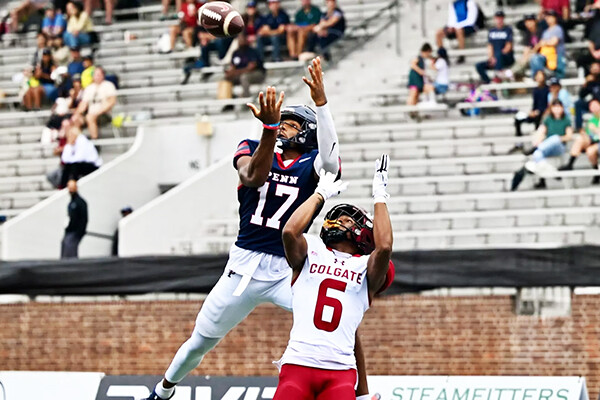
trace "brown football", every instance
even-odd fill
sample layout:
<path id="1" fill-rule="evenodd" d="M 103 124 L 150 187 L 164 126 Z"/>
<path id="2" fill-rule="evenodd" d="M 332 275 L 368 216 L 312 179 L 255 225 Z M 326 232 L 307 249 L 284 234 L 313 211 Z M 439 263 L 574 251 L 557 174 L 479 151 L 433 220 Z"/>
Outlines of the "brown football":
<path id="1" fill-rule="evenodd" d="M 200 8 L 198 16 L 200 25 L 205 28 L 207 32 L 217 37 L 233 37 L 239 34 L 244 28 L 244 23 L 241 15 L 229 3 L 221 1 L 208 2 Z"/>

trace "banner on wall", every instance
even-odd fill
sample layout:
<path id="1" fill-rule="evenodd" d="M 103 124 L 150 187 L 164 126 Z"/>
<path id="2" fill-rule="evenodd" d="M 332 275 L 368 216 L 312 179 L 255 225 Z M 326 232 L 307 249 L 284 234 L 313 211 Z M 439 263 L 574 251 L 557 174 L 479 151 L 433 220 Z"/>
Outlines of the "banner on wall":
<path id="1" fill-rule="evenodd" d="M 0 400 L 95 400 L 101 380 L 104 377 L 104 373 L 84 372 L 43 372 L 21 371 L 0 371 Z"/>
<path id="2" fill-rule="evenodd" d="M 380 400 L 589 400 L 587 390 L 585 377 L 528 377 L 518 376 L 373 376 L 368 379 L 370 392 L 379 395 Z"/>

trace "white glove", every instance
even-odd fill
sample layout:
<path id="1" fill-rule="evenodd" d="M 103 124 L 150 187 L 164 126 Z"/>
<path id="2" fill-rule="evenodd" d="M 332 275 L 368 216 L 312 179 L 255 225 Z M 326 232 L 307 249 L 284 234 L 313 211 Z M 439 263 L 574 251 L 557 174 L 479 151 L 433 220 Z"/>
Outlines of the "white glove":
<path id="1" fill-rule="evenodd" d="M 340 180 L 336 180 L 336 174 L 330 173 L 332 172 L 327 172 L 323 169 L 321 169 L 319 174 L 320 178 L 315 192 L 321 195 L 325 201 L 332 197 L 336 196 L 345 191 L 349 184 Z"/>
<path id="2" fill-rule="evenodd" d="M 388 178 L 389 156 L 383 153 L 380 159 L 376 160 L 376 164 L 372 188 L 372 194 L 374 203 L 386 203 L 388 198 L 390 197 L 386 190 L 388 182 Z"/>
<path id="3" fill-rule="evenodd" d="M 283 152 L 283 142 L 280 140 L 282 139 L 277 139 L 274 148 L 274 153 L 278 154 L 282 154 Z"/>

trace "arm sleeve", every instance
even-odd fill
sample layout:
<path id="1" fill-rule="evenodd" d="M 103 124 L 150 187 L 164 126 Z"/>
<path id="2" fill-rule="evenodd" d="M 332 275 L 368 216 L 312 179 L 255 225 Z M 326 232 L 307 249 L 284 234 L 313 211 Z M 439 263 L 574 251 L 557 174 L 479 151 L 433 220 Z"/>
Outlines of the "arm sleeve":
<path id="1" fill-rule="evenodd" d="M 457 23 L 457 28 L 463 28 L 469 26 L 474 26 L 477 20 L 478 14 L 478 10 L 477 5 L 474 1 L 470 0 L 468 0 L 467 3 L 467 16 L 465 20 Z"/>
<path id="2" fill-rule="evenodd" d="M 339 143 L 335 127 L 331 113 L 329 109 L 329 105 L 327 104 L 316 108 L 318 130 L 317 131 L 317 139 L 319 150 L 314 162 L 314 168 L 317 173 L 322 168 L 329 172 L 336 174 L 339 172 Z"/>

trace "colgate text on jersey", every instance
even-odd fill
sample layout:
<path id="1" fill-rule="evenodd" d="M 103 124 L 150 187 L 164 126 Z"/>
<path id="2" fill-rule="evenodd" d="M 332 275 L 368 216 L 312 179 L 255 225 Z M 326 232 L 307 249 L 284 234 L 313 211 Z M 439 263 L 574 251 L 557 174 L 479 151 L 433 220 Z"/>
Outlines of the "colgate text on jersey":
<path id="1" fill-rule="evenodd" d="M 309 272 L 311 273 L 327 275 L 344 278 L 355 282 L 360 285 L 362 282 L 362 273 L 358 273 L 354 271 L 351 271 L 337 267 L 327 266 L 322 264 L 320 265 L 313 263 L 310 267 Z"/>

